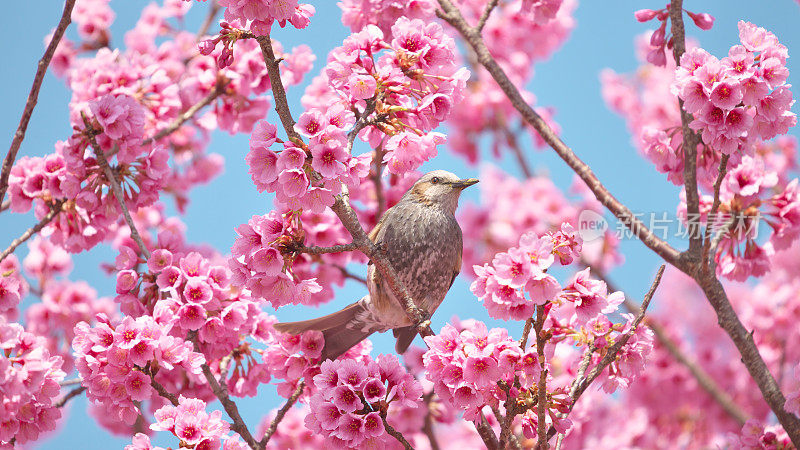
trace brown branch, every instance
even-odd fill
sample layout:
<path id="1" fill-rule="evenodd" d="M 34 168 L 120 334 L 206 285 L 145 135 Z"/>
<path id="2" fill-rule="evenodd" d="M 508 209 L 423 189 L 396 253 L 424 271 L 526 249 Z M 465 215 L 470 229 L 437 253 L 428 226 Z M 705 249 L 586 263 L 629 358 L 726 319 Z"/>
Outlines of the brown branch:
<path id="1" fill-rule="evenodd" d="M 103 171 L 117 200 L 124 218 L 130 229 L 132 239 L 136 242 L 143 256 L 148 260 L 150 256 L 150 253 L 145 244 L 135 225 L 125 202 L 123 193 L 119 182 L 116 178 L 102 150 L 99 146 L 95 137 L 99 132 L 95 129 L 87 116 L 81 111 L 82 118 L 86 128 L 85 133 L 92 147 L 97 158 L 97 162 Z"/>
<path id="2" fill-rule="evenodd" d="M 500 0 L 489 0 L 489 1 L 481 16 L 477 25 L 476 26 L 477 32 L 481 32 L 485 25 L 490 15 L 493 10 L 498 4 Z"/>
<path id="3" fill-rule="evenodd" d="M 10 204 L 11 204 L 10 200 L 4 200 L 0 206 L 0 212 L 4 211 L 10 208 Z"/>
<path id="4" fill-rule="evenodd" d="M 154 375 L 150 372 L 151 383 L 151 387 L 153 387 L 160 396 L 166 399 L 174 406 L 178 406 L 179 402 L 177 397 L 173 394 L 169 392 L 166 388 L 155 380 Z"/>
<path id="5" fill-rule="evenodd" d="M 525 323 L 520 341 L 520 347 L 524 352 L 526 345 L 527 347 L 527 342 L 533 322 L 533 317 L 527 319 Z"/>
<path id="6" fill-rule="evenodd" d="M 54 408 L 60 408 L 64 406 L 68 401 L 84 392 L 87 388 L 83 386 L 80 386 L 70 391 L 62 398 L 54 404 Z"/>
<path id="7" fill-rule="evenodd" d="M 213 90 L 197 103 L 193 105 L 172 122 L 165 128 L 159 131 L 153 136 L 144 140 L 142 145 L 147 145 L 157 141 L 171 134 L 179 129 L 183 124 L 191 119 L 203 108 L 211 103 L 224 92 L 227 85 L 229 84 L 230 80 L 219 74 Z"/>
<path id="8" fill-rule="evenodd" d="M 4 160 L 0 174 L 0 204 L 2 204 L 8 187 L 10 172 L 25 136 L 26 131 L 34 109 L 38 101 L 38 97 L 48 66 L 67 28 L 71 22 L 71 13 L 77 0 L 66 0 L 60 20 L 46 49 L 44 54 L 38 63 L 32 86 L 29 92 L 23 112 L 9 150 Z"/>
<path id="9" fill-rule="evenodd" d="M 710 234 L 713 227 L 712 220 L 716 220 L 716 214 L 718 211 L 720 204 L 720 190 L 722 182 L 727 172 L 727 164 L 729 160 L 729 154 L 723 154 L 720 161 L 718 176 L 713 186 L 713 192 L 714 190 L 712 207 L 707 216 L 707 223 L 704 235 L 703 249 L 701 263 L 701 270 L 708 270 L 710 267 L 709 256 L 713 257 L 715 255 L 709 253 L 711 245 L 711 239 Z"/>
<path id="10" fill-rule="evenodd" d="M 79 378 L 72 378 L 74 379 L 64 380 L 60 382 L 59 381 L 59 386 L 63 387 L 81 384 L 83 379 Z"/>
<path id="11" fill-rule="evenodd" d="M 312 246 L 298 245 L 290 249 L 300 253 L 306 253 L 314 255 L 333 253 L 349 252 L 357 249 L 357 246 L 353 243 L 344 244 L 336 245 L 329 247 Z"/>
<path id="12" fill-rule="evenodd" d="M 495 450 L 499 449 L 499 445 L 497 437 L 488 422 L 484 416 L 482 412 L 480 412 L 480 420 L 477 422 L 473 422 L 479 435 L 484 442 L 488 450 Z"/>
<path id="13" fill-rule="evenodd" d="M 344 267 L 334 264 L 329 264 L 333 267 L 337 268 L 342 274 L 346 278 L 351 279 L 365 285 L 368 283 L 367 279 L 358 275 L 354 274 L 350 272 Z"/>
<path id="14" fill-rule="evenodd" d="M 407 441 L 401 433 L 396 430 L 390 425 L 386 419 L 385 414 L 380 414 L 385 428 L 388 434 L 389 434 L 402 444 L 405 450 L 414 450 L 413 446 Z"/>
<path id="15" fill-rule="evenodd" d="M 437 14 L 462 34 L 468 46 L 474 50 L 477 60 L 492 76 L 507 96 L 509 100 L 525 121 L 535 129 L 543 139 L 587 185 L 597 199 L 601 203 L 619 219 L 648 247 L 668 262 L 675 265 L 679 263 L 680 253 L 666 242 L 657 236 L 625 206 L 610 193 L 593 172 L 556 134 L 538 113 L 526 103 L 520 93 L 490 53 L 478 30 L 468 25 L 458 8 L 449 0 L 438 0 L 441 10 L 437 10 Z"/>
<path id="16" fill-rule="evenodd" d="M 536 449 L 543 450 L 549 448 L 546 424 L 546 415 L 548 404 L 546 386 L 547 370 L 545 366 L 545 360 L 544 347 L 546 343 L 546 338 L 542 333 L 545 319 L 544 310 L 544 305 L 538 305 L 536 308 L 536 320 L 533 326 L 536 336 L 536 345 L 540 368 L 539 379 L 537 385 L 537 431 L 538 439 Z"/>
<path id="17" fill-rule="evenodd" d="M 504 134 L 507 142 L 509 146 L 512 150 L 523 173 L 526 178 L 533 178 L 533 173 L 528 164 L 521 149 L 514 133 L 514 132 L 506 127 L 504 127 Z"/>
<path id="18" fill-rule="evenodd" d="M 230 399 L 227 392 L 227 388 L 219 383 L 212 373 L 210 368 L 206 362 L 201 367 L 204 375 L 212 391 L 220 402 L 232 421 L 231 430 L 237 433 L 241 436 L 251 449 L 256 450 L 260 450 L 264 448 L 259 442 L 255 440 L 241 416 L 238 410 L 236 403 Z"/>
<path id="19" fill-rule="evenodd" d="M 387 209 L 387 205 L 382 182 L 383 155 L 384 155 L 382 143 L 376 148 L 374 149 L 373 164 L 373 169 L 371 173 L 372 179 L 375 186 L 375 191 L 377 206 L 376 219 L 379 219 Z"/>
<path id="20" fill-rule="evenodd" d="M 689 248 L 687 254 L 690 260 L 694 261 L 699 258 L 702 242 L 699 226 L 699 195 L 697 185 L 697 146 L 699 142 L 699 137 L 689 126 L 693 119 L 691 115 L 684 108 L 683 100 L 679 99 L 679 107 L 681 116 L 684 158 L 684 169 L 683 174 L 686 194 L 687 214 L 687 229 L 690 239 Z M 683 20 L 682 0 L 672 0 L 669 8 L 671 23 L 671 29 L 673 37 L 673 54 L 676 64 L 680 66 L 680 58 L 685 52 L 685 32 Z"/>
<path id="21" fill-rule="evenodd" d="M 275 418 L 272 421 L 264 436 L 259 443 L 264 449 L 271 438 L 277 430 L 279 424 L 283 419 L 289 410 L 299 398 L 305 387 L 305 380 L 301 380 L 293 393 L 290 397 L 277 413 Z"/>
<path id="22" fill-rule="evenodd" d="M 423 396 L 423 400 L 427 411 L 425 418 L 424 425 L 422 430 L 427 437 L 430 444 L 431 450 L 440 450 L 440 447 L 436 438 L 435 433 L 433 427 L 433 422 L 430 404 L 435 394 L 433 390 Z"/>
<path id="23" fill-rule="evenodd" d="M 243 36 L 253 38 L 259 43 L 268 72 L 275 102 L 275 109 L 284 127 L 286 133 L 290 140 L 302 142 L 302 138 L 294 129 L 295 122 L 293 118 L 289 107 L 285 89 L 280 78 L 279 62 L 275 57 L 270 36 L 256 36 L 248 33 Z"/>
<path id="24" fill-rule="evenodd" d="M 731 338 L 741 356 L 741 359 L 751 376 L 758 386 L 765 400 L 770 407 L 796 447 L 800 447 L 800 418 L 784 410 L 785 398 L 776 381 L 760 354 L 754 341 L 752 332 L 748 332 L 740 320 L 732 306 L 722 285 L 713 272 L 709 271 L 704 276 L 698 277 L 697 281 L 717 315 L 717 321 L 719 325 Z"/>
<path id="25" fill-rule="evenodd" d="M 64 199 L 58 199 L 50 207 L 50 211 L 36 224 L 27 230 L 19 237 L 13 240 L 8 247 L 0 255 L 0 261 L 2 261 L 9 255 L 14 252 L 16 248 L 26 241 L 32 236 L 40 231 L 54 219 L 62 210 Z"/>

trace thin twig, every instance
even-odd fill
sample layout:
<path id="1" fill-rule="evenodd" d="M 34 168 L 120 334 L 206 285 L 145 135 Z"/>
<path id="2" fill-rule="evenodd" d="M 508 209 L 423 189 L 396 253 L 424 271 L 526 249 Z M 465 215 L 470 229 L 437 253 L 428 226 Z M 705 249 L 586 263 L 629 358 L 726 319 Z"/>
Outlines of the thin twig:
<path id="1" fill-rule="evenodd" d="M 427 412 L 426 413 L 424 424 L 422 430 L 428 438 L 430 444 L 431 450 L 440 450 L 440 447 L 436 438 L 435 433 L 433 427 L 433 421 L 431 408 L 431 404 L 433 397 L 435 394 L 433 390 L 423 396 L 423 399 L 425 406 Z"/>
<path id="2" fill-rule="evenodd" d="M 131 237 L 137 244 L 142 254 L 146 259 L 150 259 L 150 253 L 135 225 L 125 202 L 123 193 L 119 182 L 116 178 L 107 160 L 105 155 L 95 139 L 98 132 L 92 125 L 88 117 L 82 111 L 81 115 L 86 128 L 85 133 L 92 147 L 97 158 L 97 162 L 103 171 L 117 200 L 124 218 L 130 229 Z"/>
<path id="3" fill-rule="evenodd" d="M 481 32 L 485 25 L 490 15 L 493 10 L 498 4 L 500 0 L 490 0 L 483 12 L 476 27 L 479 33 Z"/>
<path id="4" fill-rule="evenodd" d="M 151 380 L 151 385 L 156 391 L 160 396 L 166 399 L 174 406 L 178 406 L 179 402 L 177 397 L 173 394 L 168 391 L 165 387 L 156 381 L 153 374 L 151 372 L 150 376 Z"/>
<path id="5" fill-rule="evenodd" d="M 655 234 L 623 204 L 613 196 L 597 177 L 588 165 L 579 158 L 572 149 L 565 144 L 545 121 L 524 99 L 517 88 L 508 77 L 489 51 L 479 32 L 468 24 L 459 10 L 450 0 L 438 0 L 441 10 L 437 10 L 437 15 L 454 27 L 464 38 L 469 47 L 473 49 L 477 60 L 492 76 L 509 100 L 525 121 L 537 131 L 542 138 L 586 184 L 598 200 L 623 223 L 648 247 L 673 265 L 679 264 L 680 253 Z"/>
<path id="6" fill-rule="evenodd" d="M 13 240 L 8 247 L 0 255 L 0 262 L 4 260 L 9 255 L 14 252 L 16 248 L 26 241 L 32 236 L 37 233 L 48 224 L 61 212 L 64 201 L 63 199 L 56 200 L 51 206 L 50 211 L 36 224 L 27 230 L 19 237 Z"/>
<path id="7" fill-rule="evenodd" d="M 10 200 L 4 200 L 0 206 L 0 212 L 4 211 L 10 208 L 10 204 L 11 204 Z"/>
<path id="8" fill-rule="evenodd" d="M 413 446 L 405 439 L 403 435 L 392 427 L 388 422 L 384 414 L 381 414 L 382 421 L 387 432 L 389 434 L 402 444 L 405 450 L 414 450 Z"/>
<path id="9" fill-rule="evenodd" d="M 64 380 L 60 382 L 59 381 L 59 386 L 63 387 L 75 385 L 83 383 L 81 378 L 72 378 L 74 379 Z"/>
<path id="10" fill-rule="evenodd" d="M 371 174 L 372 180 L 375 186 L 375 193 L 377 205 L 376 220 L 380 218 L 387 209 L 387 205 L 382 182 L 383 156 L 384 155 L 382 143 L 376 148 L 374 149 L 373 166 Z"/>
<path id="11" fill-rule="evenodd" d="M 233 422 L 230 429 L 237 433 L 241 436 L 251 449 L 256 450 L 260 450 L 264 448 L 259 442 L 255 440 L 247 427 L 238 410 L 236 403 L 229 398 L 226 387 L 218 382 L 207 363 L 203 363 L 201 367 L 204 375 L 212 391 L 224 408 Z"/>
<path id="12" fill-rule="evenodd" d="M 64 406 L 68 401 L 84 392 L 87 388 L 83 386 L 80 386 L 70 391 L 62 398 L 54 404 L 54 408 L 60 408 Z"/>
<path id="13" fill-rule="evenodd" d="M 709 253 L 711 246 L 710 234 L 714 224 L 711 222 L 716 219 L 716 217 L 720 204 L 720 193 L 721 185 L 727 171 L 727 164 L 729 160 L 729 154 L 723 154 L 720 161 L 718 176 L 713 186 L 714 194 L 712 207 L 707 216 L 707 223 L 704 235 L 704 242 L 701 263 L 701 270 L 708 270 L 710 266 L 709 256 L 715 256 Z"/>
<path id="14" fill-rule="evenodd" d="M 520 341 L 520 348 L 524 351 L 527 345 L 528 338 L 533 324 L 533 318 L 531 317 L 526 320 Z"/>
<path id="15" fill-rule="evenodd" d="M 537 428 L 537 433 L 538 437 L 537 446 L 537 450 L 544 450 L 549 447 L 548 440 L 546 422 L 546 414 L 548 406 L 546 386 L 547 373 L 544 349 L 546 343 L 546 339 L 542 332 L 544 324 L 545 316 L 544 311 L 545 305 L 538 305 L 536 308 L 536 320 L 533 325 L 536 336 L 537 355 L 539 360 L 540 370 L 539 379 L 537 385 L 537 417 L 538 421 Z"/>
<path id="16" fill-rule="evenodd" d="M 147 145 L 157 141 L 171 134 L 176 131 L 186 122 L 194 117 L 200 110 L 214 101 L 218 97 L 225 92 L 225 89 L 230 80 L 220 75 L 218 78 L 213 90 L 197 103 L 193 105 L 172 122 L 165 128 L 159 131 L 153 136 L 144 140 L 142 145 Z"/>
<path id="17" fill-rule="evenodd" d="M 507 143 L 512 150 L 517 160 L 519 166 L 523 173 L 526 178 L 533 178 L 533 173 L 528 164 L 521 149 L 514 133 L 514 132 L 506 127 L 504 127 L 504 134 L 506 138 Z"/>
<path id="18" fill-rule="evenodd" d="M 293 393 L 290 397 L 277 413 L 275 418 L 273 419 L 264 436 L 260 442 L 261 448 L 265 448 L 271 438 L 277 430 L 279 424 L 283 419 L 289 410 L 295 403 L 303 392 L 305 385 L 305 380 L 301 380 Z"/>
<path id="19" fill-rule="evenodd" d="M 29 92 L 23 112 L 9 150 L 4 160 L 0 174 L 0 204 L 2 204 L 8 187 L 10 172 L 25 136 L 26 131 L 34 109 L 38 101 L 38 97 L 48 66 L 67 28 L 71 22 L 71 13 L 77 0 L 66 0 L 60 20 L 46 49 L 44 54 L 38 63 L 32 86 Z"/>
<path id="20" fill-rule="evenodd" d="M 362 284 L 367 285 L 367 279 L 358 275 L 349 272 L 346 268 L 339 265 L 333 264 L 329 264 L 333 267 L 337 268 L 342 274 L 346 278 L 354 280 Z"/>

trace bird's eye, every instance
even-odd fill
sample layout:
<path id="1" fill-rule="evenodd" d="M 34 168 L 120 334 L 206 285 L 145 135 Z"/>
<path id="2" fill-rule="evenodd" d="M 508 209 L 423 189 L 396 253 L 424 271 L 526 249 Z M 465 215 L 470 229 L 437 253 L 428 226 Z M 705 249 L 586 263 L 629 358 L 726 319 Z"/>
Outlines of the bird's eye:
<path id="1" fill-rule="evenodd" d="M 440 178 L 438 177 L 434 177 L 431 179 L 431 183 L 434 184 L 436 184 L 440 182 Z"/>

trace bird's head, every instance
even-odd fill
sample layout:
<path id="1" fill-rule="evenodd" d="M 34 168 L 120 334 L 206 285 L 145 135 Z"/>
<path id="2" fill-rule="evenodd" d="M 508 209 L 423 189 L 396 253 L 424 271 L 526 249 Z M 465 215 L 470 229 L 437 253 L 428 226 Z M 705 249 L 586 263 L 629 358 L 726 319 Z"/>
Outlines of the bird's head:
<path id="1" fill-rule="evenodd" d="M 427 173 L 420 178 L 412 187 L 409 191 L 409 196 L 414 200 L 429 205 L 439 205 L 454 214 L 458 204 L 458 200 L 462 190 L 474 184 L 479 183 L 477 178 L 461 179 L 454 174 L 444 170 L 436 170 Z"/>

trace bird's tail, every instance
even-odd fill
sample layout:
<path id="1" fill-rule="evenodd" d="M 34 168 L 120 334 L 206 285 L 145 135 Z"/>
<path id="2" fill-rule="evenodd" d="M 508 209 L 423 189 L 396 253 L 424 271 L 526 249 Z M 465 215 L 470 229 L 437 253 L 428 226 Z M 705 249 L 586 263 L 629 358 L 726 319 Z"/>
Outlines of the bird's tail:
<path id="1" fill-rule="evenodd" d="M 364 331 L 363 327 L 358 326 L 357 316 L 366 311 L 363 300 L 349 305 L 341 310 L 325 316 L 304 321 L 280 323 L 275 324 L 274 328 L 278 331 L 293 334 L 300 334 L 306 331 L 313 330 L 322 331 L 324 338 L 324 345 L 322 353 L 322 360 L 329 359 L 333 360 L 370 335 L 375 331 Z"/>

